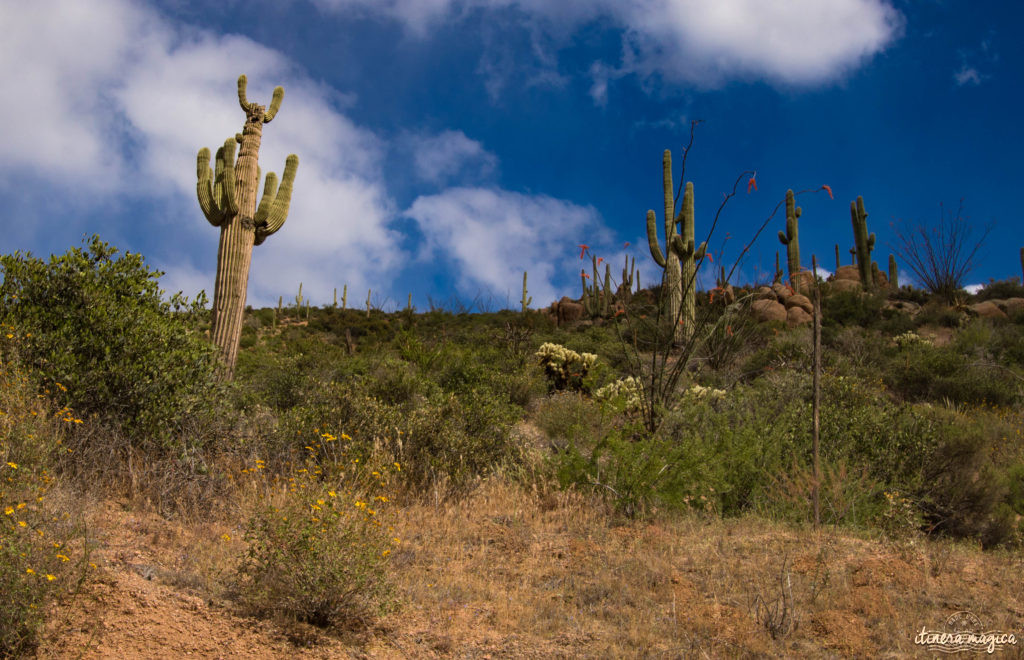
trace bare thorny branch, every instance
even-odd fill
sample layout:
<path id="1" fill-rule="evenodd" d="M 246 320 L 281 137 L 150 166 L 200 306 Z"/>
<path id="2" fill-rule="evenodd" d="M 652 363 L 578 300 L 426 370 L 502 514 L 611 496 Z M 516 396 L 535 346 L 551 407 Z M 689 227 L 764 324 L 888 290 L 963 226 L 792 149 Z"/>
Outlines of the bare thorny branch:
<path id="1" fill-rule="evenodd" d="M 944 206 L 940 204 L 940 217 L 939 224 L 930 228 L 922 224 L 912 227 L 905 221 L 891 223 L 900 245 L 896 249 L 901 258 L 924 286 L 950 303 L 963 285 L 966 277 L 975 267 L 974 260 L 980 248 L 993 228 L 993 223 L 984 225 L 981 237 L 971 244 L 972 225 L 963 214 L 963 199 L 961 199 L 955 216 L 944 213 Z"/>

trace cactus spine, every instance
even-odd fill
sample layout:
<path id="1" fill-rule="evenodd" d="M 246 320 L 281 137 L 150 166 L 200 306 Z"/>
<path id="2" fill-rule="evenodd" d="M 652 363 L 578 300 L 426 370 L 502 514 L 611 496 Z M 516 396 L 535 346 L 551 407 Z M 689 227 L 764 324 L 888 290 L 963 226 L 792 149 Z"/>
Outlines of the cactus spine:
<path id="1" fill-rule="evenodd" d="M 524 271 L 523 278 L 523 283 L 521 305 L 522 309 L 521 310 L 524 315 L 527 311 L 529 306 L 532 302 L 532 297 L 528 297 L 527 284 L 527 273 L 528 272 Z"/>
<path id="2" fill-rule="evenodd" d="M 898 271 L 896 259 L 894 255 L 890 253 L 888 263 L 888 274 L 890 290 L 899 290 L 898 275 Z"/>
<path id="3" fill-rule="evenodd" d="M 694 233 L 694 196 L 692 183 L 686 183 L 681 208 L 677 217 L 674 212 L 675 204 L 671 155 L 670 149 L 663 152 L 663 177 L 665 249 L 663 254 L 659 244 L 656 225 L 656 216 L 654 210 L 649 210 L 646 217 L 647 233 L 651 255 L 655 262 L 664 269 L 662 286 L 666 303 L 665 311 L 674 324 L 678 318 L 681 324 L 675 326 L 675 340 L 688 339 L 692 334 L 696 313 L 695 298 L 695 286 L 696 260 L 704 258 L 706 243 L 696 245 Z"/>
<path id="4" fill-rule="evenodd" d="M 798 220 L 802 213 L 802 208 L 795 205 L 795 196 L 791 189 L 786 191 L 786 232 L 779 231 L 778 236 L 780 242 L 787 247 L 787 264 L 791 286 L 795 283 L 795 276 L 801 270 L 800 263 L 798 232 Z"/>
<path id="5" fill-rule="evenodd" d="M 867 214 L 865 210 L 862 196 L 858 196 L 856 202 L 851 202 L 851 216 L 856 247 L 856 259 L 863 286 L 866 291 L 874 290 L 874 283 L 871 266 L 871 252 L 874 246 L 876 238 L 874 233 L 868 234 L 866 222 Z"/>
<path id="6" fill-rule="evenodd" d="M 283 98 L 283 88 L 275 88 L 269 109 L 246 100 L 246 78 L 243 74 L 238 80 L 237 88 L 239 103 L 246 116 L 243 132 L 227 140 L 217 151 L 214 171 L 210 166 L 210 151 L 206 148 L 200 149 L 197 159 L 197 195 L 200 207 L 210 224 L 221 229 L 218 251 L 212 318 L 211 339 L 221 352 L 223 363 L 220 379 L 231 380 L 236 363 L 246 301 L 247 287 L 253 247 L 280 229 L 287 217 L 298 160 L 295 154 L 288 156 L 280 187 L 275 174 L 269 173 L 266 178 L 263 196 L 257 208 L 259 180 L 258 154 L 262 135 L 262 126 L 274 119 Z M 235 155 L 235 142 L 240 145 L 237 161 Z"/>

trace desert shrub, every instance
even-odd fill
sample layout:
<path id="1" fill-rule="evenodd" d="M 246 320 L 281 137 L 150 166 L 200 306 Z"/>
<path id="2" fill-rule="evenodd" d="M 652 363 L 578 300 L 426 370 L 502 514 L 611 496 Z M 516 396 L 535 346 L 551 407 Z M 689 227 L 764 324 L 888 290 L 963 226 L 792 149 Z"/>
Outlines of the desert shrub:
<path id="1" fill-rule="evenodd" d="M 58 410 L 36 394 L 37 385 L 33 378 L 12 359 L 9 351 L 0 351 L 5 359 L 0 359 L 0 595 L 0 657 L 26 657 L 38 645 L 50 604 L 81 585 L 88 565 L 88 548 L 82 544 L 83 535 L 56 493 L 52 464 L 54 456 L 64 449 L 61 440 L 67 426 L 76 424 L 76 419 L 67 408 Z"/>
<path id="2" fill-rule="evenodd" d="M 1003 406 L 1012 405 L 1017 401 L 1019 387 L 1016 381 L 1003 375 L 1000 368 L 983 360 L 970 359 L 951 347 L 936 347 L 924 345 L 902 347 L 893 357 L 885 369 L 883 378 L 886 385 L 892 390 L 908 401 L 947 401 L 958 404 L 973 405 L 987 403 Z"/>
<path id="3" fill-rule="evenodd" d="M 386 575 L 388 556 L 398 540 L 388 535 L 387 526 L 381 522 L 390 499 L 387 489 L 388 474 L 397 472 L 401 466 L 370 466 L 351 461 L 344 464 L 335 464 L 323 469 L 312 462 L 294 472 L 283 489 L 264 481 L 260 462 L 252 466 L 258 490 L 265 495 L 247 522 L 245 536 L 249 549 L 239 569 L 234 591 L 244 608 L 254 615 L 304 623 L 333 630 L 363 629 L 388 606 L 391 588 Z"/>
<path id="4" fill-rule="evenodd" d="M 857 291 L 834 291 L 822 297 L 822 322 L 824 326 L 839 325 L 854 325 L 864 327 L 870 327 L 876 323 L 881 316 L 884 298 L 882 293 L 870 294 Z"/>
<path id="5" fill-rule="evenodd" d="M 921 312 L 915 317 L 915 322 L 918 327 L 926 325 L 933 325 L 951 328 L 958 328 L 964 322 L 965 316 L 961 311 L 939 302 L 930 302 L 922 307 Z"/>
<path id="6" fill-rule="evenodd" d="M 1015 297 L 1024 297 L 1024 288 L 1018 278 L 1009 278 L 1011 279 L 997 281 L 991 280 L 979 291 L 975 295 L 975 300 L 980 301 L 999 299 L 1005 299 Z"/>
<path id="7" fill-rule="evenodd" d="M 605 421 L 602 415 L 600 405 L 593 400 L 573 392 L 556 392 L 540 401 L 533 417 L 534 423 L 546 434 L 555 449 L 564 449 L 571 444 L 582 444 L 595 437 L 599 437 L 603 432 Z"/>
<path id="8" fill-rule="evenodd" d="M 115 259 L 118 250 L 94 236 L 83 249 L 75 248 L 46 262 L 21 252 L 0 257 L 4 278 L 0 288 L 0 320 L 16 328 L 23 340 L 22 355 L 25 364 L 43 374 L 49 383 L 61 383 L 67 390 L 55 394 L 55 399 L 74 408 L 81 415 L 95 415 L 131 429 L 135 438 L 168 435 L 182 420 L 204 414 L 217 398 L 212 391 L 217 358 L 213 347 L 190 329 L 188 322 L 172 312 L 187 308 L 186 301 L 177 294 L 169 304 L 161 300 L 157 279 L 160 273 L 149 269 L 139 254 L 126 253 Z M 204 300 L 192 304 L 197 313 Z"/>
<path id="9" fill-rule="evenodd" d="M 353 379 L 343 383 L 318 383 L 304 403 L 281 413 L 279 423 L 260 440 L 267 452 L 265 459 L 274 469 L 307 454 L 314 440 L 308 429 L 318 429 L 348 439 L 316 452 L 329 462 L 339 461 L 337 452 L 345 450 L 347 458 L 365 460 L 377 454 L 402 465 L 400 484 L 415 491 L 441 485 L 448 494 L 463 492 L 478 480 L 500 466 L 522 460 L 520 449 L 511 438 L 509 431 L 519 415 L 519 409 L 489 391 L 471 392 L 460 395 L 433 389 L 427 395 L 407 404 L 389 403 L 371 394 L 374 383 Z"/>
<path id="10" fill-rule="evenodd" d="M 809 366 L 811 354 L 809 342 L 806 333 L 799 330 L 791 332 L 783 332 L 773 336 L 767 346 L 755 351 L 744 360 L 741 369 L 742 373 L 748 378 L 756 377 L 767 371 L 773 371 L 788 368 L 801 368 Z"/>
<path id="11" fill-rule="evenodd" d="M 929 530 L 943 535 L 978 538 L 986 548 L 999 545 L 1013 538 L 1015 531 L 1007 475 L 1000 473 L 998 467 L 991 462 L 992 446 L 986 435 L 961 423 L 946 424 L 946 437 L 924 464 L 922 474 L 922 486 L 919 491 L 919 506 L 923 512 Z"/>

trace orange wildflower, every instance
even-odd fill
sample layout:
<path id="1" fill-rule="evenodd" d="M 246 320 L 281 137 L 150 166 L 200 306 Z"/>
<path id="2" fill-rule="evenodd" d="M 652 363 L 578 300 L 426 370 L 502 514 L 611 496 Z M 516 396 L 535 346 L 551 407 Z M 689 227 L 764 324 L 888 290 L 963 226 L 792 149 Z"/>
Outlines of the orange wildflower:
<path id="1" fill-rule="evenodd" d="M 756 191 L 757 189 L 756 174 L 753 174 L 748 181 L 748 195 L 752 189 Z"/>
<path id="2" fill-rule="evenodd" d="M 585 254 L 585 253 L 589 248 L 589 246 L 585 244 L 581 244 L 577 246 L 581 249 L 580 258 L 582 260 Z"/>
<path id="3" fill-rule="evenodd" d="M 829 194 L 830 198 L 830 199 L 834 199 L 833 193 L 831 187 L 828 185 L 823 185 L 822 188 Z"/>

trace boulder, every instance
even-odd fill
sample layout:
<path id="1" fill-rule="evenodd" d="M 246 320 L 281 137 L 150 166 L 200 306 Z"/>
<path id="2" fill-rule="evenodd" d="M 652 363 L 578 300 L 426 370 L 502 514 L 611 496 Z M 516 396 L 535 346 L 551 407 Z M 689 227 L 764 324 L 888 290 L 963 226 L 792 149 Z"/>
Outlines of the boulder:
<path id="1" fill-rule="evenodd" d="M 829 282 L 831 292 L 832 291 L 862 291 L 862 286 L 859 280 L 837 279 Z"/>
<path id="2" fill-rule="evenodd" d="M 795 307 L 799 307 L 808 314 L 813 314 L 813 304 L 809 298 L 801 294 L 795 294 L 788 297 L 784 302 L 785 306 L 787 310 Z"/>
<path id="3" fill-rule="evenodd" d="M 1010 316 L 1013 316 L 1020 313 L 1024 313 L 1024 298 L 1018 297 L 1013 297 L 1005 300 L 1004 303 L 1001 307 L 1006 314 Z"/>
<path id="4" fill-rule="evenodd" d="M 921 305 L 910 301 L 892 300 L 886 300 L 882 309 L 894 310 L 902 312 L 914 317 L 921 311 Z"/>
<path id="5" fill-rule="evenodd" d="M 814 277 L 812 272 L 808 270 L 802 270 L 791 277 L 791 284 L 796 293 L 807 294 L 813 289 L 814 283 Z"/>
<path id="6" fill-rule="evenodd" d="M 778 321 L 786 321 L 788 317 L 785 307 L 780 303 L 775 300 L 760 299 L 752 301 L 751 310 L 754 315 L 755 319 L 761 322 Z"/>
<path id="7" fill-rule="evenodd" d="M 840 280 L 860 282 L 860 275 L 857 266 L 851 265 L 847 265 L 843 266 L 840 266 L 832 276 L 832 281 L 840 281 Z"/>
<path id="8" fill-rule="evenodd" d="M 778 300 L 783 301 L 787 298 L 795 293 L 792 288 L 785 284 L 781 283 L 774 283 L 771 287 Z"/>
<path id="9" fill-rule="evenodd" d="M 754 293 L 755 300 L 769 300 L 775 302 L 777 301 L 777 295 L 771 287 L 765 286 L 760 286 Z"/>
<path id="10" fill-rule="evenodd" d="M 556 321 L 558 326 L 561 327 L 575 323 L 584 317 L 584 306 L 580 303 L 573 301 L 567 297 L 563 297 L 556 305 Z"/>
<path id="11" fill-rule="evenodd" d="M 889 283 L 888 278 L 885 272 L 881 270 L 874 270 L 874 282 L 876 287 L 881 288 L 889 288 Z"/>
<path id="12" fill-rule="evenodd" d="M 788 309 L 786 321 L 790 325 L 800 325 L 813 322 L 813 316 L 799 306 L 793 306 Z"/>
<path id="13" fill-rule="evenodd" d="M 992 301 L 984 301 L 984 302 L 973 304 L 968 306 L 968 309 L 975 314 L 983 318 L 1007 318 L 1007 314 Z"/>

